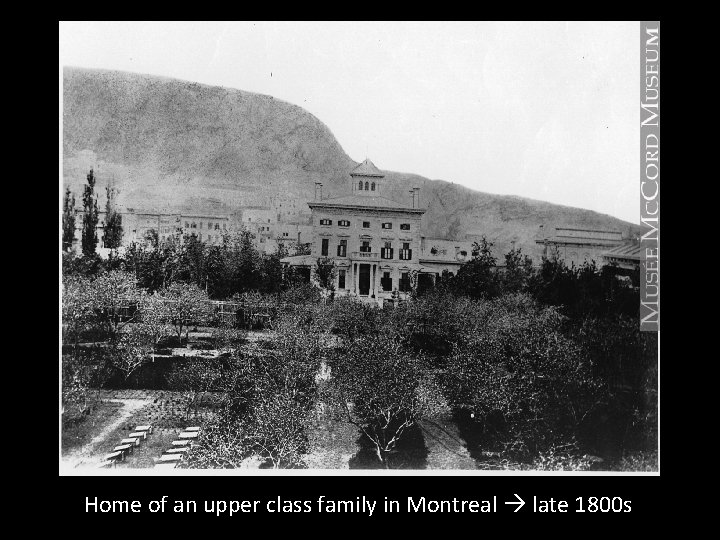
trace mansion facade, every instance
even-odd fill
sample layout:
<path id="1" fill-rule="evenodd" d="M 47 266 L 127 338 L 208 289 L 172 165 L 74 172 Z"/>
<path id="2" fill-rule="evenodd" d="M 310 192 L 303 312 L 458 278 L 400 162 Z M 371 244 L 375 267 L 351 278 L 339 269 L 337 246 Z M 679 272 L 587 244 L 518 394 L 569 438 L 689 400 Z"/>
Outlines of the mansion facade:
<path id="1" fill-rule="evenodd" d="M 316 200 L 308 203 L 312 216 L 312 241 L 311 254 L 284 258 L 282 264 L 303 269 L 309 279 L 320 258 L 330 258 L 335 266 L 335 288 L 338 294 L 374 299 L 380 304 L 394 295 L 405 298 L 414 286 L 432 286 L 445 270 L 455 273 L 462 263 L 470 257 L 470 248 L 466 241 L 447 247 L 448 241 L 429 241 L 421 236 L 421 219 L 426 210 L 412 205 L 395 201 L 382 196 L 384 174 L 368 158 L 350 173 L 352 188 L 350 196 Z"/>

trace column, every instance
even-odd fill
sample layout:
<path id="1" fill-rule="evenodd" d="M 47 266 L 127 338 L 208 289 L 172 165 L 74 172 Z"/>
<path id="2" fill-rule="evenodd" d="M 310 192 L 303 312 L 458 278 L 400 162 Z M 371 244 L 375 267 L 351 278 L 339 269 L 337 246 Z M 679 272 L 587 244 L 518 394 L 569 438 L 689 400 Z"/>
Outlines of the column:
<path id="1" fill-rule="evenodd" d="M 354 270 L 354 274 L 353 278 L 354 284 L 354 290 L 355 294 L 359 294 L 359 266 L 358 262 L 353 264 Z"/>

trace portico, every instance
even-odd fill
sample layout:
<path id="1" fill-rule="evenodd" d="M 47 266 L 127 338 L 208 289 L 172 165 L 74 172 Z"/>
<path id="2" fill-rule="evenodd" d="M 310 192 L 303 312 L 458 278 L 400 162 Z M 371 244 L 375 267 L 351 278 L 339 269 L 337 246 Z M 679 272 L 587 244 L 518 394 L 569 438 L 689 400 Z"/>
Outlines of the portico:
<path id="1" fill-rule="evenodd" d="M 379 263 L 368 263 L 357 261 L 353 261 L 351 267 L 352 267 L 353 285 L 350 291 L 356 295 L 361 296 L 365 296 L 376 297 L 379 291 L 378 283 L 379 267 Z"/>

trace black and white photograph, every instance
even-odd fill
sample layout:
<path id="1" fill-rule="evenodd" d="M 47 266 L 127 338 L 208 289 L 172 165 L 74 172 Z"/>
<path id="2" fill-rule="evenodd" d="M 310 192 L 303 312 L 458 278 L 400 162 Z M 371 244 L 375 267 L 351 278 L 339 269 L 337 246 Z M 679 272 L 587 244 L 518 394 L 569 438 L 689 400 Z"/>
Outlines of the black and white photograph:
<path id="1" fill-rule="evenodd" d="M 659 475 L 659 24 L 636 21 L 423 21 L 258 21 L 218 22 L 60 21 L 59 26 L 59 287 L 60 305 L 58 457 L 61 475 L 567 475 Z"/>

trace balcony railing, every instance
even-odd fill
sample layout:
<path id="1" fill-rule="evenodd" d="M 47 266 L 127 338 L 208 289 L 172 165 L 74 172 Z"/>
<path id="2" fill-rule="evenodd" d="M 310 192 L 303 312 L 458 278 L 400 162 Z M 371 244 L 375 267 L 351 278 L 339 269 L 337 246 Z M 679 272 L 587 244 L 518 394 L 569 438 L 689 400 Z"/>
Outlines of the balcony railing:
<path id="1" fill-rule="evenodd" d="M 351 257 L 354 259 L 358 259 L 369 260 L 374 261 L 379 260 L 379 252 L 360 252 L 356 251 L 351 253 Z"/>

